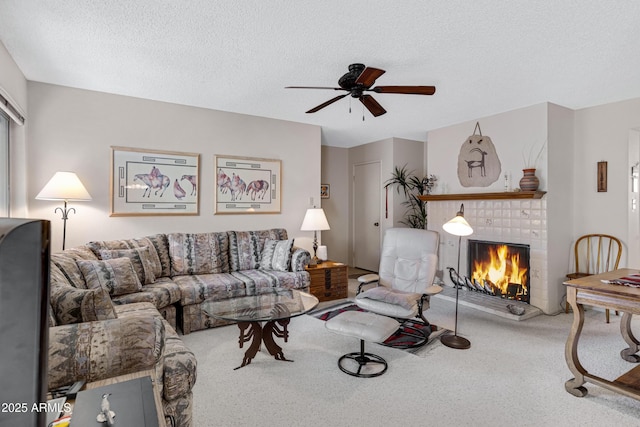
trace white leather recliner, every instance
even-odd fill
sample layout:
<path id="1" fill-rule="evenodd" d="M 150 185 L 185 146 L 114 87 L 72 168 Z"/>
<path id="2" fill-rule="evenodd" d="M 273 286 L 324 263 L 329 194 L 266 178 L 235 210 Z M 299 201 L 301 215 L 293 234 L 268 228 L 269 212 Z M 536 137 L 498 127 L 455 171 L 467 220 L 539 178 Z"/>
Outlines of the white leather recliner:
<path id="1" fill-rule="evenodd" d="M 400 327 L 404 333 L 417 337 L 411 344 L 402 344 L 397 347 L 417 347 L 425 344 L 431 331 L 430 326 L 423 313 L 429 306 L 430 297 L 442 291 L 441 287 L 433 284 L 437 267 L 439 239 L 439 234 L 433 231 L 407 228 L 389 228 L 384 234 L 378 274 L 367 274 L 357 278 L 360 283 L 355 302 L 359 307 L 368 311 L 394 318 L 402 323 Z M 376 287 L 362 291 L 363 287 L 377 282 Z"/>

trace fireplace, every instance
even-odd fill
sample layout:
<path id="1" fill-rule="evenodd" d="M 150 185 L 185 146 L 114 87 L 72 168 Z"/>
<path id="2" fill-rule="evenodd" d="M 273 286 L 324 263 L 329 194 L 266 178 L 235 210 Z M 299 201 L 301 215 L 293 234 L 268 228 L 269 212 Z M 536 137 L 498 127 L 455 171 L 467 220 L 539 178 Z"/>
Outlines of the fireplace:
<path id="1" fill-rule="evenodd" d="M 468 270 L 467 286 L 477 291 L 505 299 L 515 300 L 530 303 L 530 247 L 526 244 L 499 242 L 479 240 L 468 240 Z"/>

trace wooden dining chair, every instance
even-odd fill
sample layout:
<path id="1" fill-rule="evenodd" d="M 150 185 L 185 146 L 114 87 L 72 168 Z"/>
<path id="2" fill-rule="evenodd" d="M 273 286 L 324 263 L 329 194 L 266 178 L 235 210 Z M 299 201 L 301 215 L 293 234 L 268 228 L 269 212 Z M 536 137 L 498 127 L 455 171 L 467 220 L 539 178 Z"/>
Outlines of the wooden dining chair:
<path id="1" fill-rule="evenodd" d="M 617 269 L 622 253 L 622 246 L 620 240 L 613 236 L 605 234 L 587 234 L 578 238 L 574 246 L 575 272 L 566 275 L 567 279 L 575 279 L 591 275 L 598 274 Z M 606 323 L 610 323 L 610 311 L 605 309 Z M 567 301 L 565 309 L 565 313 L 569 311 L 569 305 Z"/>

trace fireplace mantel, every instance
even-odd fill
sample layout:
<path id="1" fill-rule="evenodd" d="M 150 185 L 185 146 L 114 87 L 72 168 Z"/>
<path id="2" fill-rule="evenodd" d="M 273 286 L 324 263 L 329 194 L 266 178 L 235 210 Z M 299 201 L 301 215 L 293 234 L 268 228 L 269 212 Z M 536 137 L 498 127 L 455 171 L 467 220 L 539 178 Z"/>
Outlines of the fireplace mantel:
<path id="1" fill-rule="evenodd" d="M 433 194 L 416 196 L 423 201 L 440 201 L 463 200 L 479 200 L 502 199 L 540 199 L 547 193 L 544 191 L 520 191 L 518 192 L 501 192 L 479 193 L 440 194 Z"/>

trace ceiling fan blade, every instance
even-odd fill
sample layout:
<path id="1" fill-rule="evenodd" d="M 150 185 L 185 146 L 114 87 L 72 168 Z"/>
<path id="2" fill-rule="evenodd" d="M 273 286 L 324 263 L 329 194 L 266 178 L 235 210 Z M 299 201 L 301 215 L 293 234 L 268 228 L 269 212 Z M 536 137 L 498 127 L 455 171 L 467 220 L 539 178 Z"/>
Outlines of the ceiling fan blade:
<path id="1" fill-rule="evenodd" d="M 387 93 L 406 94 L 429 95 L 433 95 L 436 90 L 435 86 L 378 86 L 368 90 L 378 93 Z"/>
<path id="2" fill-rule="evenodd" d="M 297 89 L 317 89 L 336 90 L 345 90 L 347 89 L 336 87 L 318 87 L 312 86 L 314 87 L 302 86 L 288 86 L 284 88 L 290 89 L 288 88 Z"/>
<path id="3" fill-rule="evenodd" d="M 349 94 L 343 94 L 345 95 L 340 95 L 313 108 L 308 111 L 305 112 L 307 113 L 314 113 L 327 106 L 347 96 Z"/>
<path id="4" fill-rule="evenodd" d="M 366 67 L 358 77 L 355 82 L 357 84 L 361 84 L 367 88 L 371 87 L 375 82 L 377 78 L 378 78 L 385 73 L 385 70 L 377 69 L 378 68 Z"/>
<path id="5" fill-rule="evenodd" d="M 370 95 L 364 95 L 359 98 L 364 105 L 371 113 L 375 118 L 386 113 L 386 110 Z"/>

